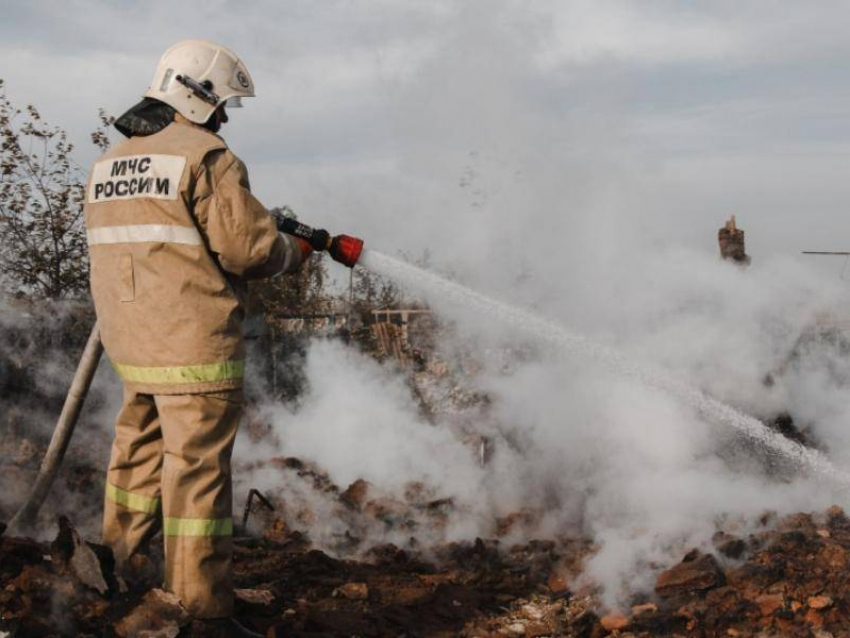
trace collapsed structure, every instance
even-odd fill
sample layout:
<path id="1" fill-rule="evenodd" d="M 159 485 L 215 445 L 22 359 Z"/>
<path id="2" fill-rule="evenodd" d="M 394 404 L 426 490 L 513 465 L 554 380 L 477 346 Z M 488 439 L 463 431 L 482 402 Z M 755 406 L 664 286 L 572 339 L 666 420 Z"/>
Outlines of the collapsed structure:
<path id="1" fill-rule="evenodd" d="M 746 254 L 745 245 L 745 235 L 742 229 L 737 228 L 735 216 L 733 214 L 730 219 L 725 224 L 718 232 L 718 240 L 721 258 L 745 265 L 749 265 L 752 259 Z"/>

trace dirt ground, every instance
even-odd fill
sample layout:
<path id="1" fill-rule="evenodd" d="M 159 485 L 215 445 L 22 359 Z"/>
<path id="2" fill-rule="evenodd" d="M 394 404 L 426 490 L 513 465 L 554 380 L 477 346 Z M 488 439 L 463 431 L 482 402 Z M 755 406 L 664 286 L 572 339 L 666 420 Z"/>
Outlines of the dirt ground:
<path id="1" fill-rule="evenodd" d="M 694 550 L 659 574 L 654 590 L 632 601 L 630 609 L 604 611 L 593 587 L 579 588 L 576 584 L 583 560 L 595 550 L 589 539 L 567 537 L 510 545 L 497 538 L 450 544 L 420 552 L 391 545 L 374 546 L 353 559 L 335 558 L 313 547 L 308 534 L 291 528 L 279 518 L 267 517 L 259 534 L 235 538 L 235 574 L 238 618 L 268 636 L 800 636 L 850 636 L 850 595 L 847 586 L 850 555 L 850 521 L 838 507 L 816 515 L 800 514 L 780 519 L 765 513 L 759 530 L 743 538 L 717 533 L 714 554 Z M 82 539 L 69 520 L 61 519 L 53 542 L 0 535 L 0 636 L 215 636 L 207 626 L 192 621 L 172 596 L 158 588 L 157 556 L 142 564 L 133 578 L 116 578 L 110 550 Z"/>

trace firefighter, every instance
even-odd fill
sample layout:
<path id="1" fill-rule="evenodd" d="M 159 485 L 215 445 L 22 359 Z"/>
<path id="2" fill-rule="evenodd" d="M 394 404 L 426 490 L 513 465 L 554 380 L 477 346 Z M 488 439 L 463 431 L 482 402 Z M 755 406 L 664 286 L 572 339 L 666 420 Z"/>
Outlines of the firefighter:
<path id="1" fill-rule="evenodd" d="M 242 382 L 246 362 L 242 331 L 248 280 L 296 271 L 313 249 L 305 240 L 278 232 L 275 220 L 250 191 L 246 168 L 216 133 L 227 120 L 226 108 L 254 95 L 254 84 L 243 62 L 229 49 L 200 39 L 179 42 L 163 54 L 146 97 L 116 121 L 115 126 L 127 137 L 94 163 L 86 191 L 85 216 L 91 264 L 91 288 L 105 350 L 124 386 L 123 404 L 118 416 L 106 484 L 103 537 L 121 565 L 129 566 L 157 531 L 163 530 L 165 556 L 165 588 L 178 596 L 192 616 L 219 627 L 230 635 L 257 635 L 233 620 L 231 451 L 243 405 Z"/>

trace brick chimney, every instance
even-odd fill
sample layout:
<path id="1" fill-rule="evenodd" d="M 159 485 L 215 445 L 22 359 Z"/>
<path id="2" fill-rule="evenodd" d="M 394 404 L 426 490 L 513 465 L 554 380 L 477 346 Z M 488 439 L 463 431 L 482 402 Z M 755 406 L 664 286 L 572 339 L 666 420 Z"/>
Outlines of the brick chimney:
<path id="1" fill-rule="evenodd" d="M 748 265 L 751 260 L 745 251 L 745 235 L 743 230 L 737 228 L 734 214 L 727 223 L 718 231 L 718 239 L 721 257 L 743 265 Z"/>

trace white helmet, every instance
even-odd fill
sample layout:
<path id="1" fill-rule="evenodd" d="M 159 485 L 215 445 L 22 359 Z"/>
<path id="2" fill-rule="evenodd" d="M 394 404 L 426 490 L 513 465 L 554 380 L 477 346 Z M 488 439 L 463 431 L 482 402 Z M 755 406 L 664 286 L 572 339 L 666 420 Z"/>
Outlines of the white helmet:
<path id="1" fill-rule="evenodd" d="M 229 106 L 242 106 L 239 102 L 241 97 L 254 97 L 254 85 L 245 65 L 230 49 L 205 40 L 183 40 L 169 48 L 160 59 L 152 83 L 145 96 L 159 100 L 171 106 L 190 121 L 200 124 L 205 124 L 217 107 L 227 101 Z"/>

